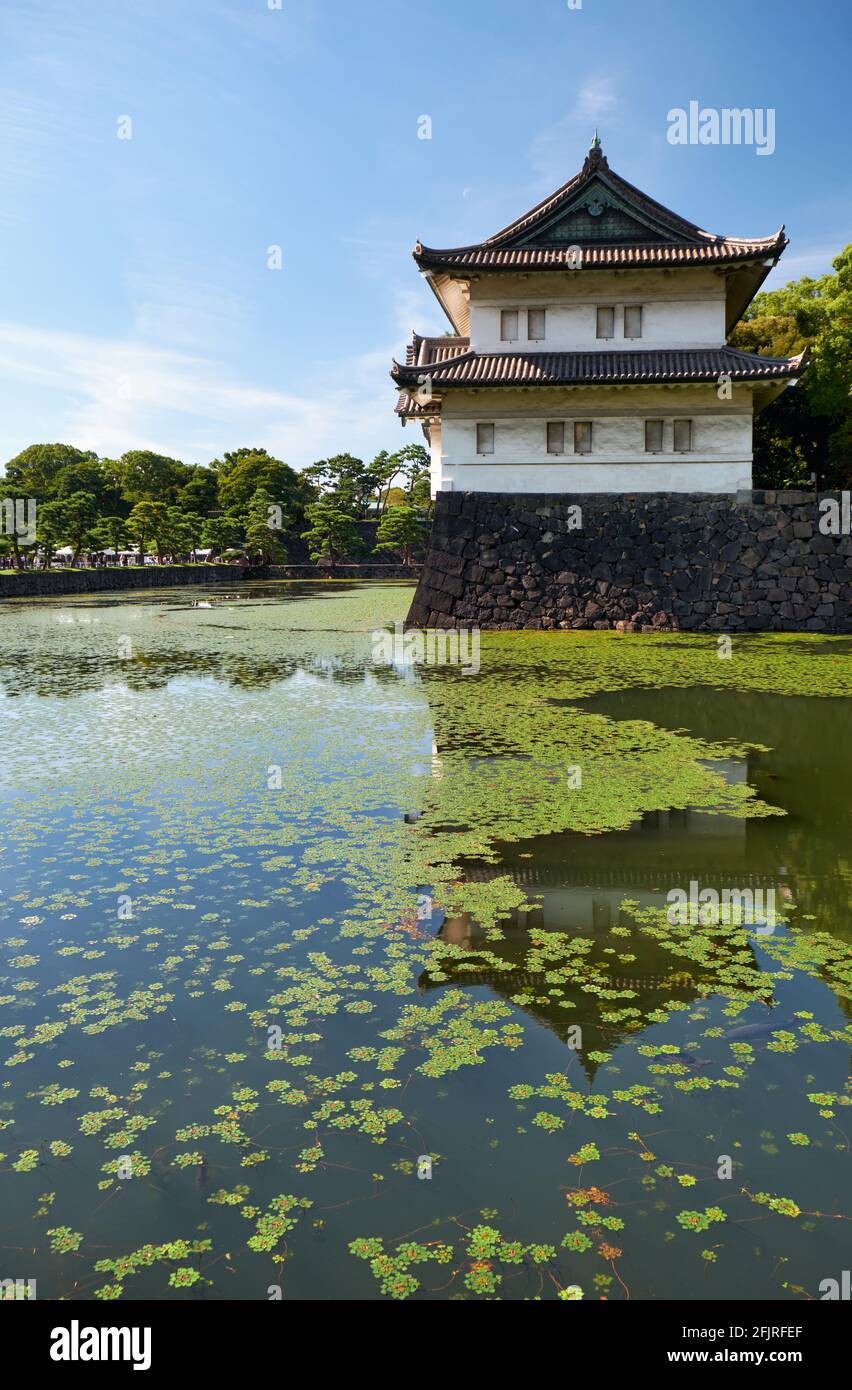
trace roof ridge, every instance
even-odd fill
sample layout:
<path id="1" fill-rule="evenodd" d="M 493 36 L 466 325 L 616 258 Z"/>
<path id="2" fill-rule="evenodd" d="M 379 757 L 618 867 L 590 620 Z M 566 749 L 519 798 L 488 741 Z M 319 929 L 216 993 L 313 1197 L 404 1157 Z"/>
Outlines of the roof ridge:
<path id="1" fill-rule="evenodd" d="M 664 205 L 610 168 L 608 161 L 599 147 L 590 151 L 581 170 L 563 185 L 528 212 L 517 218 L 505 228 L 482 243 L 486 246 L 497 246 L 522 229 L 527 229 L 547 216 L 571 195 L 596 176 L 613 185 L 615 190 L 627 195 L 629 200 L 636 200 L 655 216 L 671 226 L 672 230 L 712 242 L 728 240 L 725 235 L 709 232 Z"/>
<path id="2" fill-rule="evenodd" d="M 451 248 L 426 247 L 418 238 L 414 253 L 416 258 L 426 253 L 448 256 L 474 252 L 528 249 L 508 245 L 519 233 L 527 231 L 548 218 L 586 183 L 597 177 L 658 222 L 696 246 L 708 248 L 729 245 L 745 245 L 762 246 L 775 243 L 785 234 L 783 225 L 773 237 L 749 238 L 707 231 L 660 202 L 612 170 L 598 143 L 591 148 L 580 171 L 526 212 L 515 218 L 502 229 L 479 242 Z M 656 243 L 640 243 L 644 246 L 672 246 L 670 242 L 661 241 Z"/>

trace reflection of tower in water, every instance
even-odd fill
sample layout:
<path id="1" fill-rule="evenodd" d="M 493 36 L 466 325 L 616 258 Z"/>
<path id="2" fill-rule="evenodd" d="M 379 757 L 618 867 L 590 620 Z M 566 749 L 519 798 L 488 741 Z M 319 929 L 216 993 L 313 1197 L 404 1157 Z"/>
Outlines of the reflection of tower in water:
<path id="1" fill-rule="evenodd" d="M 597 1067 L 591 1053 L 607 1052 L 637 1031 L 646 1017 L 672 1000 L 687 1004 L 714 992 L 713 972 L 660 943 L 652 934 L 640 931 L 622 904 L 627 898 L 643 907 L 667 910 L 669 891 L 695 883 L 718 890 L 777 890 L 780 902 L 784 872 L 771 862 L 759 863 L 749 848 L 745 819 L 683 810 L 648 812 L 626 830 L 597 836 L 563 833 L 498 847 L 498 862 L 463 864 L 464 882 L 484 882 L 508 875 L 535 905 L 513 910 L 501 921 L 502 938 L 493 940 L 468 914 L 445 918 L 438 936 L 463 954 L 441 961 L 440 981 L 425 971 L 420 981 L 422 989 L 483 986 L 512 1001 L 566 1042 L 572 1040 L 578 1024 L 582 1031 L 581 1062 L 591 1080 Z M 572 980 L 571 955 L 559 959 L 557 943 L 545 939 L 563 933 L 569 943 L 584 938 L 590 948 L 578 959 L 585 983 L 606 992 L 600 996 Z M 744 763 L 713 764 L 730 781 L 745 780 L 747 769 Z M 615 1022 L 604 1015 L 635 1009 L 637 1014 Z M 548 948 L 548 960 L 539 962 L 539 941 Z"/>

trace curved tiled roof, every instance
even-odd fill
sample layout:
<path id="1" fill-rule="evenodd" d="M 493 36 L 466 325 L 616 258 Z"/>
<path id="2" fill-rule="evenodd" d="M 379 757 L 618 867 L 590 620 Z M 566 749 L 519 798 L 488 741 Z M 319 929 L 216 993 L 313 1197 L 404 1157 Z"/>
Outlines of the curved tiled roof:
<path id="1" fill-rule="evenodd" d="M 582 246 L 582 269 L 646 268 L 726 263 L 759 259 L 779 255 L 788 242 L 782 228 L 772 237 L 754 240 L 721 238 L 702 244 L 684 244 L 590 245 Z M 487 244 L 442 250 L 423 247 L 419 243 L 413 255 L 422 269 L 469 270 L 560 270 L 579 269 L 576 251 L 573 246 L 494 248 Z"/>
<path id="2" fill-rule="evenodd" d="M 477 244 L 445 249 L 428 248 L 418 241 L 413 254 L 421 269 L 469 270 L 514 270 L 576 268 L 576 245 L 582 247 L 582 268 L 653 267 L 757 260 L 780 255 L 788 241 L 783 227 L 767 238 L 735 238 L 709 233 L 664 206 L 612 171 L 598 143 L 590 151 L 581 170 L 547 198 L 494 235 Z M 576 237 L 568 244 L 557 239 L 551 244 L 533 244 L 561 214 L 575 208 L 586 186 L 594 184 L 633 212 L 650 233 L 636 240 Z"/>
<path id="3" fill-rule="evenodd" d="M 588 385 L 696 382 L 714 381 L 724 374 L 736 381 L 788 380 L 803 371 L 807 364 L 807 351 L 793 358 L 769 358 L 725 347 L 718 349 L 688 349 L 546 353 L 477 353 L 464 350 L 449 360 L 431 365 L 429 371 L 433 392 L 449 387 Z M 425 366 L 402 365 L 393 362 L 391 374 L 399 386 L 415 385 Z"/>
<path id="4" fill-rule="evenodd" d="M 395 413 L 402 418 L 423 419 L 440 415 L 440 405 L 436 402 L 420 403 L 404 391 L 400 391 L 395 408 Z"/>
<path id="5" fill-rule="evenodd" d="M 427 365 L 447 360 L 469 350 L 469 338 L 450 335 L 424 337 L 414 332 L 412 339 L 406 350 L 406 361 L 408 366 Z"/>

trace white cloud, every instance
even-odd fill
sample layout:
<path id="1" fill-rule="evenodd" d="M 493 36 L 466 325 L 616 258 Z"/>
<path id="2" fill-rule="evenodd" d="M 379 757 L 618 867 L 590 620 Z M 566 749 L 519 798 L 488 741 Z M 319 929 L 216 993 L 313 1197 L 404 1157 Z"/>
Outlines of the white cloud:
<path id="1" fill-rule="evenodd" d="M 377 351 L 340 360 L 300 390 L 290 391 L 240 381 L 219 363 L 198 354 L 148 346 L 132 340 L 108 339 L 0 322 L 0 414 L 9 433 L 8 456 L 35 440 L 61 439 L 110 457 L 134 447 L 148 447 L 191 462 L 205 462 L 222 451 L 247 444 L 262 445 L 295 466 L 302 466 L 328 454 L 346 450 L 369 457 L 390 441 L 393 446 L 399 427 L 392 414 L 395 396 L 388 374 L 392 350 Z"/>
<path id="2" fill-rule="evenodd" d="M 565 116 L 542 131 L 534 138 L 531 155 L 533 165 L 538 175 L 558 185 L 577 170 L 588 148 L 596 125 L 604 136 L 606 124 L 612 125 L 619 106 L 615 78 L 608 74 L 590 74 L 582 83 L 577 91 L 573 106 Z"/>
<path id="3" fill-rule="evenodd" d="M 572 118 L 577 121 L 598 121 L 618 106 L 618 99 L 616 95 L 614 78 L 609 75 L 590 76 L 579 90 L 572 114 Z"/>

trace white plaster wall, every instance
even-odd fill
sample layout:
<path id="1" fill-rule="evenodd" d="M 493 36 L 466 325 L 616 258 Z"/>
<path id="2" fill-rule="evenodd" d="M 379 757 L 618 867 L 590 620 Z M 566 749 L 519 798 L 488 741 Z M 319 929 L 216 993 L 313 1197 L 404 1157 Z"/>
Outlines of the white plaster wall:
<path id="1" fill-rule="evenodd" d="M 444 397 L 439 461 L 433 461 L 433 488 L 450 490 L 539 492 L 544 491 L 706 491 L 733 492 L 752 485 L 752 403 L 750 391 L 738 387 L 731 402 L 720 403 L 712 386 L 679 388 L 573 389 L 538 392 L 466 392 Z M 686 417 L 693 421 L 693 449 L 688 453 L 673 452 L 673 420 Z M 593 428 L 592 453 L 573 454 L 573 421 L 592 420 Z M 547 421 L 565 421 L 566 454 L 547 454 Z M 645 453 L 645 419 L 663 420 L 663 452 L 654 454 Z M 495 453 L 481 456 L 476 448 L 476 423 L 495 424 Z"/>
<path id="2" fill-rule="evenodd" d="M 429 428 L 430 475 L 431 493 L 432 497 L 442 488 L 442 421 L 438 418 L 430 421 Z"/>
<path id="3" fill-rule="evenodd" d="M 676 347 L 721 347 L 725 341 L 725 279 L 709 270 L 625 272 L 582 271 L 527 276 L 488 274 L 472 282 L 470 301 L 470 335 L 475 352 L 608 350 L 657 349 Z M 635 304 L 644 306 L 642 339 L 623 338 L 623 307 Z M 528 341 L 525 308 L 544 307 L 547 311 L 546 338 L 542 341 Z M 512 344 L 500 338 L 500 310 L 506 308 L 519 309 L 519 338 Z M 596 308 L 609 305 L 615 308 L 615 337 L 604 340 L 596 337 Z"/>
<path id="4" fill-rule="evenodd" d="M 752 486 L 752 461 L 744 459 L 721 462 L 692 459 L 686 463 L 682 457 L 663 463 L 593 463 L 587 455 L 575 463 L 540 465 L 523 465 L 461 466 L 444 470 L 440 490 L 521 493 L 585 493 L 701 492 L 730 494 Z"/>
<path id="5" fill-rule="evenodd" d="M 492 464 L 542 464 L 573 460 L 573 425 L 575 419 L 592 420 L 592 455 L 581 455 L 582 460 L 602 463 L 635 461 L 660 462 L 688 456 L 674 453 L 672 421 L 676 418 L 691 418 L 693 422 L 691 454 L 720 462 L 751 457 L 751 416 L 673 415 L 663 418 L 663 451 L 658 454 L 645 454 L 645 419 L 652 416 L 601 416 L 593 413 L 574 415 L 559 413 L 547 418 L 564 421 L 566 453 L 558 456 L 547 454 L 546 419 L 504 418 L 495 421 L 494 454 L 481 455 L 476 452 L 476 421 L 444 419 L 442 433 L 442 467 L 444 472 L 451 466 L 488 466 Z"/>

